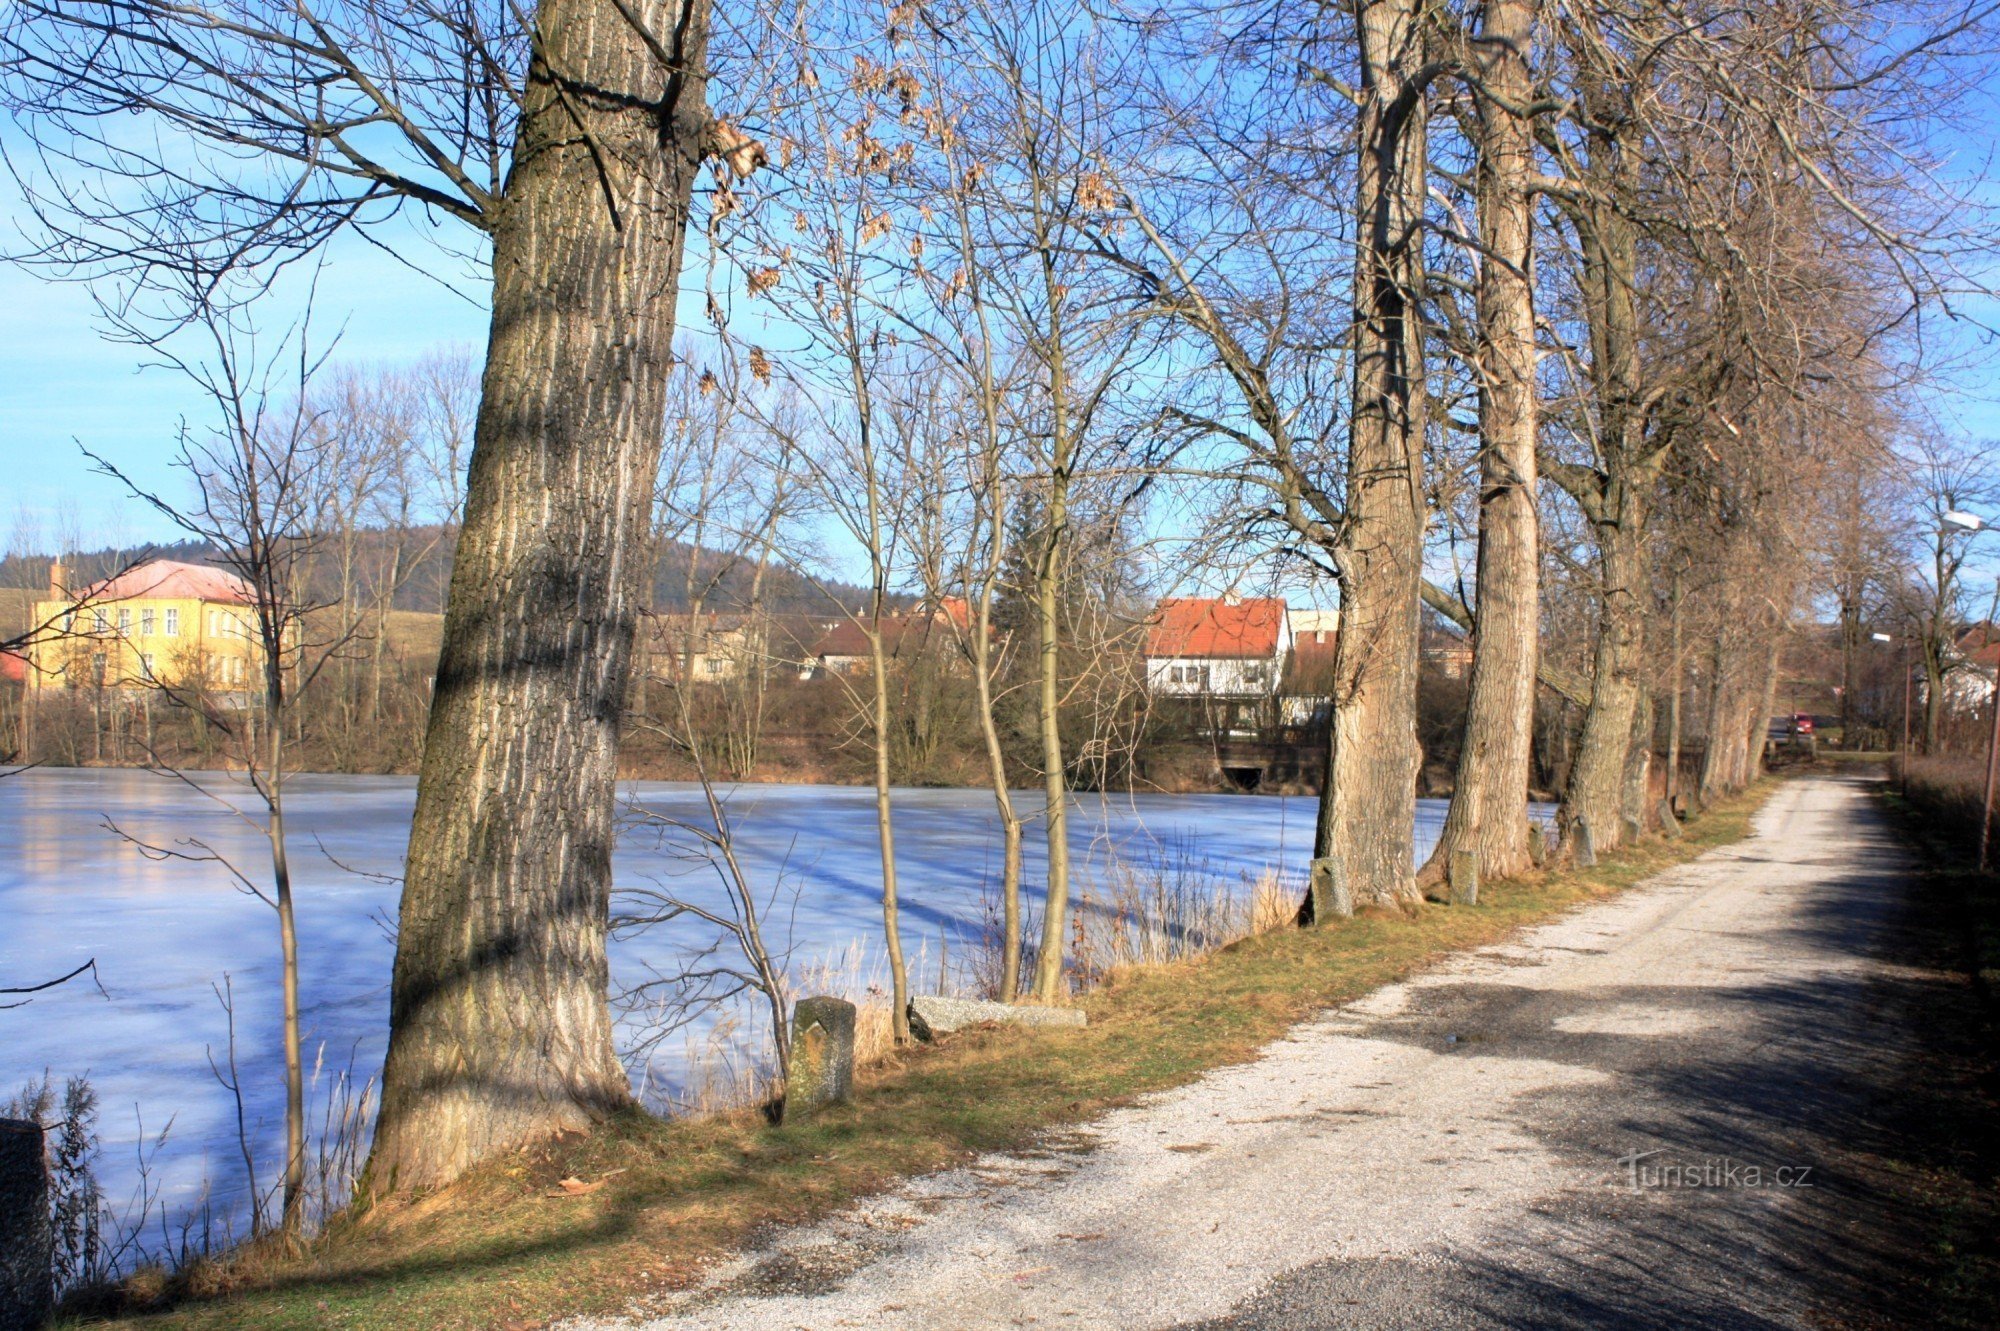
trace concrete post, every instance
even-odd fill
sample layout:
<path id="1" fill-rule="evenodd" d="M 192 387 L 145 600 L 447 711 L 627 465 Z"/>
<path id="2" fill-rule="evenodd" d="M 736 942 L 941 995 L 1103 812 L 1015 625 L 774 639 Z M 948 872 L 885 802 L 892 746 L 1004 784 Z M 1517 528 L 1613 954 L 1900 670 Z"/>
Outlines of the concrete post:
<path id="1" fill-rule="evenodd" d="M 1449 863 L 1449 902 L 1453 905 L 1474 906 L 1478 901 L 1480 882 L 1479 854 L 1475 848 L 1461 848 L 1453 851 Z"/>
<path id="2" fill-rule="evenodd" d="M 838 998 L 821 996 L 802 999 L 795 1003 L 788 1078 L 782 1118 L 787 1124 L 801 1120 L 823 1105 L 847 1100 L 851 1094 L 855 1046 L 856 1010 L 854 1004 Z"/>
<path id="3" fill-rule="evenodd" d="M 1663 834 L 1670 840 L 1678 840 L 1682 835 L 1682 827 L 1670 800 L 1663 798 L 1659 801 L 1658 816 Z"/>
<path id="4" fill-rule="evenodd" d="M 49 1180 L 42 1125 L 31 1121 L 0 1118 L 0 1331 L 37 1331 L 49 1320 L 53 1305 L 53 1235 L 50 1222 Z"/>
<path id="5" fill-rule="evenodd" d="M 1309 886 L 1315 925 L 1324 924 L 1335 918 L 1351 917 L 1354 912 L 1352 896 L 1339 860 L 1335 857 L 1322 857 L 1311 860 Z"/>
<path id="6" fill-rule="evenodd" d="M 1594 867 L 1597 862 L 1592 831 L 1587 820 L 1583 818 L 1579 818 L 1574 821 L 1573 830 L 1574 864 L 1578 867 Z"/>
<path id="7" fill-rule="evenodd" d="M 1531 864 L 1537 868 L 1545 868 L 1548 857 L 1548 846 L 1542 826 L 1531 820 L 1528 825 L 1527 848 Z"/>

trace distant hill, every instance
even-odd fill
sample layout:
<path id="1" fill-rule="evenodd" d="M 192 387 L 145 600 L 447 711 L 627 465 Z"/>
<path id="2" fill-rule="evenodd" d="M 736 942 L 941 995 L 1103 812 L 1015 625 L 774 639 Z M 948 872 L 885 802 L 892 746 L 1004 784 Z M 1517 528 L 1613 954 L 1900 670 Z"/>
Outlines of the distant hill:
<path id="1" fill-rule="evenodd" d="M 410 570 L 394 602 L 397 610 L 438 615 L 442 612 L 456 530 L 431 527 L 402 532 L 403 558 Z M 866 589 L 838 582 L 820 582 L 776 560 L 765 572 L 763 605 L 773 614 L 832 617 L 866 602 Z M 0 636 L 18 619 L 24 626 L 33 601 L 47 595 L 51 556 L 14 554 L 0 559 Z M 200 563 L 214 562 L 214 550 L 200 543 L 186 542 L 130 549 L 105 548 L 73 555 L 69 561 L 72 587 L 109 576 L 140 558 L 161 558 Z M 697 548 L 675 541 L 659 552 L 650 609 L 657 613 L 676 613 L 688 609 L 687 573 Z M 702 582 L 710 582 L 717 563 L 728 561 L 706 604 L 710 610 L 740 610 L 747 604 L 754 565 L 748 560 L 731 560 L 720 552 L 702 551 Z M 364 587 L 373 571 L 386 569 L 395 558 L 396 533 L 389 529 L 369 529 L 357 534 L 355 560 Z M 329 550 L 313 589 L 316 598 L 332 600 L 339 592 L 338 562 Z"/>

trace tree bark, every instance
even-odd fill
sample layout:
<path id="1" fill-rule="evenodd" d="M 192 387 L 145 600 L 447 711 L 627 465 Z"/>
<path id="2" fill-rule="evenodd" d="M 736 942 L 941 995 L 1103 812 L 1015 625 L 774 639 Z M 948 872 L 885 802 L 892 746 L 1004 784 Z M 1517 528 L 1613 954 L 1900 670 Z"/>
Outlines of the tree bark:
<path id="1" fill-rule="evenodd" d="M 1482 874 L 1503 878 L 1528 869 L 1527 800 L 1539 638 L 1539 567 L 1536 448 L 1539 417 L 1532 276 L 1531 127 L 1520 110 L 1534 99 L 1529 66 L 1535 6 L 1528 0 L 1495 0 L 1488 4 L 1476 53 L 1482 93 L 1479 102 L 1478 216 L 1484 252 L 1479 272 L 1481 480 L 1476 580 L 1478 603 L 1464 737 L 1450 809 L 1425 875 L 1441 875 L 1454 849 L 1476 849 Z"/>
<path id="2" fill-rule="evenodd" d="M 1670 599 L 1670 624 L 1671 678 L 1668 713 L 1668 748 L 1666 761 L 1665 792 L 1670 807 L 1678 811 L 1681 778 L 1682 724 L 1683 695 L 1685 691 L 1682 628 L 1682 574 L 1677 570 L 1673 578 Z"/>
<path id="3" fill-rule="evenodd" d="M 1636 713 L 1640 703 L 1644 638 L 1645 574 L 1643 540 L 1646 506 L 1634 483 L 1613 480 L 1600 512 L 1591 515 L 1600 553 L 1600 620 L 1593 658 L 1593 689 L 1564 800 L 1565 824 L 1588 821 L 1598 851 L 1615 846 L 1620 839 L 1624 784 Z"/>
<path id="4" fill-rule="evenodd" d="M 676 43 L 677 67 L 663 69 L 638 31 L 606 0 L 542 0 L 513 164 L 493 229 L 493 315 L 462 528 L 454 563 L 403 891 L 381 1112 L 367 1179 L 375 1191 L 444 1184 L 484 1157 L 567 1130 L 584 1129 L 630 1102 L 629 1082 L 613 1046 L 605 956 L 618 741 L 637 611 L 645 602 L 650 504 L 660 453 L 683 236 L 704 133 L 706 0 L 633 0 L 635 16 Z"/>
<path id="5" fill-rule="evenodd" d="M 1642 682 L 1634 709 L 1632 729 L 1628 746 L 1623 785 L 1620 831 L 1635 825 L 1643 830 L 1652 825 L 1652 803 L 1649 797 L 1652 765 L 1654 756 L 1655 700 L 1652 691 Z"/>
<path id="6" fill-rule="evenodd" d="M 1062 414 L 1058 406 L 1054 460 L 1047 516 L 1048 527 L 1036 570 L 1038 723 L 1043 750 L 1047 882 L 1042 931 L 1031 992 L 1039 1003 L 1054 1003 L 1062 993 L 1069 891 L 1069 862 L 1067 828 L 1067 773 L 1060 723 L 1060 604 L 1061 548 L 1068 516 L 1068 453 Z"/>
<path id="7" fill-rule="evenodd" d="M 1348 508 L 1335 555 L 1340 575 L 1343 614 L 1335 661 L 1334 712 L 1314 853 L 1339 859 L 1357 904 L 1399 904 L 1417 899 L 1413 859 L 1416 781 L 1421 755 L 1415 733 L 1422 551 L 1426 517 L 1422 470 L 1425 412 L 1422 331 L 1416 300 L 1423 287 L 1421 227 L 1427 174 L 1427 104 L 1416 75 L 1423 65 L 1423 43 L 1416 0 L 1364 0 L 1358 10 L 1361 97 L 1357 172 L 1353 406 L 1347 467 Z"/>

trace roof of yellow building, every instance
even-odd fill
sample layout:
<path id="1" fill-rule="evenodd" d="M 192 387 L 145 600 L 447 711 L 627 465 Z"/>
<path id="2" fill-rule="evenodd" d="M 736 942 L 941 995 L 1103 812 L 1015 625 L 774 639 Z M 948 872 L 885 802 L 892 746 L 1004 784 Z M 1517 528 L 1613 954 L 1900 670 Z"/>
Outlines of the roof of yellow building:
<path id="1" fill-rule="evenodd" d="M 78 601 L 109 602 L 147 598 L 191 599 L 214 603 L 255 604 L 255 590 L 248 581 L 226 570 L 212 566 L 165 560 L 144 562 L 112 578 L 95 583 L 77 593 Z"/>

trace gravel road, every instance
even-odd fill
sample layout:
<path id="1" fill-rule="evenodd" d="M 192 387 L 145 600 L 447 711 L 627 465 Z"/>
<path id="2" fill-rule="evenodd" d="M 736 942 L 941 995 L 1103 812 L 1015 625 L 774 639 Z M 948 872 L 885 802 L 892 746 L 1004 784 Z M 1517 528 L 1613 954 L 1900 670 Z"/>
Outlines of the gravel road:
<path id="1" fill-rule="evenodd" d="M 1118 1328 L 1786 1327 L 1894 1324 L 1894 1310 L 1862 1310 L 1874 1280 L 1858 1237 L 1881 1227 L 1849 1151 L 1895 1077 L 1902 1010 L 1881 998 L 1897 967 L 1879 948 L 1901 898 L 1902 858 L 1859 782 L 1819 777 L 1787 783 L 1758 817 L 1754 835 L 1605 902 L 1382 990 L 1300 1027 L 1261 1056 L 1025 1152 L 926 1178 L 742 1257 L 647 1326 L 721 1331 L 1014 1327 Z"/>

